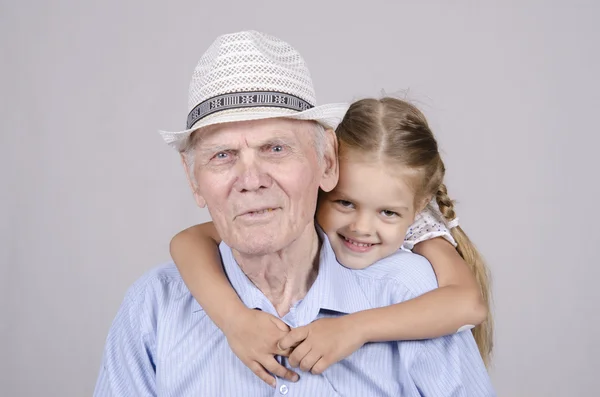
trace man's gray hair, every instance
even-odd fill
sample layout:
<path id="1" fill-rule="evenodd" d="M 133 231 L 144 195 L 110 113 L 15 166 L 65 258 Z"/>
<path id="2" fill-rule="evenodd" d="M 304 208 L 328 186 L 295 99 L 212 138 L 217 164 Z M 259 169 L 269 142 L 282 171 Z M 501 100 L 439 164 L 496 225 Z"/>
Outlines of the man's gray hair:
<path id="1" fill-rule="evenodd" d="M 199 130 L 195 130 L 190 136 L 185 146 L 181 152 L 184 158 L 192 183 L 197 188 L 194 170 L 195 164 L 195 149 L 198 142 L 201 138 L 197 135 Z M 319 164 L 322 164 L 326 145 L 326 130 L 324 126 L 315 121 L 311 121 L 314 134 L 314 140 L 316 153 Z"/>

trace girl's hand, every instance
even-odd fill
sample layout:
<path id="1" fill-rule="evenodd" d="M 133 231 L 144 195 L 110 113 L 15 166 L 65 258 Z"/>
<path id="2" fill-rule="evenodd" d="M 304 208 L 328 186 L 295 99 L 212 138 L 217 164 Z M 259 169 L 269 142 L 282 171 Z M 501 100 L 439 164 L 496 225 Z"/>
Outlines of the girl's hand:
<path id="1" fill-rule="evenodd" d="M 290 365 L 295 368 L 299 366 L 301 370 L 317 374 L 321 374 L 331 365 L 347 357 L 361 347 L 366 341 L 356 323 L 354 323 L 352 315 L 347 315 L 340 317 L 319 319 L 305 326 L 292 329 L 279 343 L 279 347 L 285 350 L 293 348 L 289 361 Z"/>
<path id="2" fill-rule="evenodd" d="M 274 355 L 288 356 L 291 351 L 278 349 L 277 342 L 288 334 L 290 329 L 283 321 L 265 312 L 245 308 L 236 315 L 235 320 L 231 322 L 229 327 L 223 331 L 230 347 L 237 357 L 260 378 L 272 387 L 276 387 L 276 381 L 272 374 L 293 382 L 298 381 L 298 375 L 283 366 L 275 359 Z"/>

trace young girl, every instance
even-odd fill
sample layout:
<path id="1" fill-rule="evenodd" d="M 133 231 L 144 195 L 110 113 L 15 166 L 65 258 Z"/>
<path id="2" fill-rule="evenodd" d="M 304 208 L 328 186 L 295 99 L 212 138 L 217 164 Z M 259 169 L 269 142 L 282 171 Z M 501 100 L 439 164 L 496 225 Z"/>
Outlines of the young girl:
<path id="1" fill-rule="evenodd" d="M 368 310 L 339 317 L 322 319 L 290 331 L 288 326 L 276 317 L 244 306 L 228 282 L 221 265 L 217 245 L 221 241 L 211 223 L 194 226 L 179 233 L 171 242 L 171 254 L 188 288 L 214 322 L 224 333 L 234 353 L 265 382 L 272 384 L 276 380 L 266 372 L 295 381 L 299 377 L 273 359 L 273 355 L 289 355 L 290 365 L 321 374 L 330 365 L 346 357 L 367 342 L 424 339 L 438 337 L 471 328 L 484 362 L 488 363 L 492 347 L 492 321 L 489 312 L 488 274 L 485 265 L 474 246 L 459 226 L 443 180 L 445 169 L 434 137 L 423 114 L 409 103 L 393 98 L 365 99 L 353 103 L 336 131 L 339 141 L 340 181 L 333 191 L 320 194 L 316 219 L 327 236 L 340 264 L 353 269 L 362 269 L 404 247 L 427 258 L 434 268 L 439 288 L 414 299 L 387 307 Z M 362 324 L 369 324 L 369 332 L 363 332 Z"/>

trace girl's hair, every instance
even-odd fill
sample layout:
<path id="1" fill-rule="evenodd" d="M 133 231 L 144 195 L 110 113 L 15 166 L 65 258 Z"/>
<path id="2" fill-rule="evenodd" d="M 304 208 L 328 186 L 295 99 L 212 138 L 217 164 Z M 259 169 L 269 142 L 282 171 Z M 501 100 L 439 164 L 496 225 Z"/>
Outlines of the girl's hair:
<path id="1" fill-rule="evenodd" d="M 370 155 L 375 159 L 402 164 L 415 172 L 416 177 L 411 178 L 415 194 L 415 207 L 421 209 L 429 198 L 435 197 L 443 216 L 449 221 L 455 219 L 454 203 L 449 197 L 444 183 L 445 167 L 438 150 L 438 144 L 424 116 L 415 106 L 395 98 L 385 97 L 381 99 L 364 99 L 353 103 L 336 131 L 340 144 L 340 150 L 357 150 L 361 153 Z M 472 330 L 475 339 L 484 362 L 488 366 L 493 344 L 493 324 L 490 308 L 489 275 L 485 263 L 474 245 L 460 227 L 451 228 L 451 233 L 458 245 L 456 249 L 471 269 L 480 287 L 483 300 L 488 310 L 487 320 Z"/>

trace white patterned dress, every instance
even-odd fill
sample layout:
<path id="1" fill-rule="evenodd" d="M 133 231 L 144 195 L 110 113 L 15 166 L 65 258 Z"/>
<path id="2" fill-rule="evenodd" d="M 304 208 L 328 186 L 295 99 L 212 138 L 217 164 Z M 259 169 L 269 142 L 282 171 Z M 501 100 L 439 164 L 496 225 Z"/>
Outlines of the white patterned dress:
<path id="1" fill-rule="evenodd" d="M 402 248 L 406 250 L 412 250 L 415 245 L 426 240 L 438 237 L 442 237 L 456 247 L 457 243 L 451 235 L 450 230 L 458 225 L 458 216 L 450 221 L 446 220 L 441 213 L 437 203 L 434 198 L 421 213 L 417 214 L 414 222 L 409 228 Z"/>

